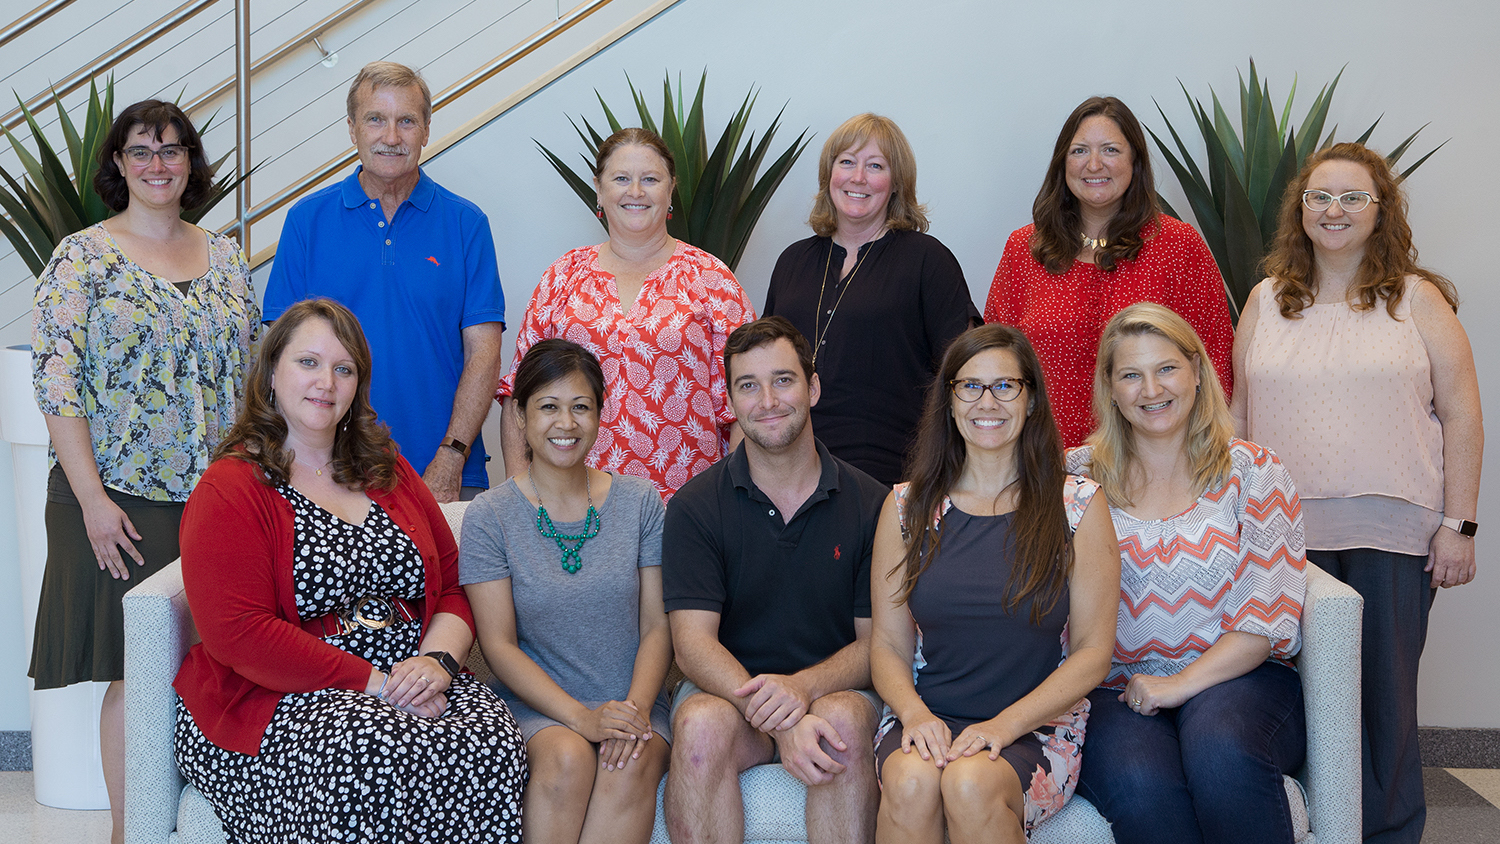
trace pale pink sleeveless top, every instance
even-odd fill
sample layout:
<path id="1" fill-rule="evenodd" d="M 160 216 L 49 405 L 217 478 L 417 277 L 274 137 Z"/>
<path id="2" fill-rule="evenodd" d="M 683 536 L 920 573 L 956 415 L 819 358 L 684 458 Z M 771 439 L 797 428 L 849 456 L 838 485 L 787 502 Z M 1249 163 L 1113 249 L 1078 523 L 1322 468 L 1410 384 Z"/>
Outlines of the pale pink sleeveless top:
<path id="1" fill-rule="evenodd" d="M 1426 556 L 1432 536 L 1440 525 L 1443 500 L 1442 428 L 1434 411 L 1430 359 L 1410 313 L 1412 279 L 1407 280 L 1407 290 L 1392 320 L 1383 301 L 1370 311 L 1357 311 L 1343 303 L 1308 305 L 1297 320 L 1283 318 L 1269 284 L 1246 307 L 1258 308 L 1256 327 L 1246 353 L 1244 389 L 1248 398 L 1247 439 L 1272 449 L 1292 473 L 1302 500 L 1307 549 L 1369 548 Z"/>

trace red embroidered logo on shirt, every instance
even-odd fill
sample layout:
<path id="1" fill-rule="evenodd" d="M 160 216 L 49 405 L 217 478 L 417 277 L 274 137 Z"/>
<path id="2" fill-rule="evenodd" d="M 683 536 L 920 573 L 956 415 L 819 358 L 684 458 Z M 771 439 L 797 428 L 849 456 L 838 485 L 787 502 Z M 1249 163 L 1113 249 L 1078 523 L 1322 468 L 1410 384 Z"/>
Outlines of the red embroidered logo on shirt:
<path id="1" fill-rule="evenodd" d="M 430 256 L 426 259 L 431 262 L 436 266 L 441 266 L 439 261 L 433 256 Z"/>
<path id="2" fill-rule="evenodd" d="M 841 545 L 836 545 L 833 555 L 835 560 L 839 560 L 841 556 Z"/>

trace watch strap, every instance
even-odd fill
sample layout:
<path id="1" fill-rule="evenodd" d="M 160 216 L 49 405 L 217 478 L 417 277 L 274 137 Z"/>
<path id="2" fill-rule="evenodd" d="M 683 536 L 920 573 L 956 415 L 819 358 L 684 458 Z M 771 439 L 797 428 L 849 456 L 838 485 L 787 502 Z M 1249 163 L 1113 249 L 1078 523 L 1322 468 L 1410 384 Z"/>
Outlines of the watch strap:
<path id="1" fill-rule="evenodd" d="M 1464 536 L 1471 537 L 1476 535 L 1478 526 L 1476 522 L 1445 516 L 1442 519 L 1442 525 L 1451 529 Z"/>
<path id="2" fill-rule="evenodd" d="M 437 660 L 444 669 L 449 673 L 451 677 L 456 677 L 461 671 L 461 667 L 451 655 L 443 651 L 431 651 L 421 655 Z"/>
<path id="3" fill-rule="evenodd" d="M 471 446 L 456 438 L 450 436 L 444 438 L 439 446 L 445 446 L 458 452 L 466 459 L 470 456 L 471 450 Z"/>

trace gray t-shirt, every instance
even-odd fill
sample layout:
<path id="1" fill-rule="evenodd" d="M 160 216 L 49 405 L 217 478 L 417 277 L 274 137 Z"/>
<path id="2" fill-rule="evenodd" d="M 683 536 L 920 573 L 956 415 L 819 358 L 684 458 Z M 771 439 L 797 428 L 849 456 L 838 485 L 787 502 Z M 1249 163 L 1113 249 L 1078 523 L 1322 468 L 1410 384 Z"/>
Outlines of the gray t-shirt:
<path id="1" fill-rule="evenodd" d="M 553 540 L 543 537 L 536 528 L 537 512 L 512 479 L 474 498 L 465 512 L 459 555 L 460 583 L 467 584 L 511 578 L 519 648 L 576 700 L 586 703 L 623 699 L 628 695 L 639 641 L 639 567 L 660 566 L 664 505 L 650 481 L 631 475 L 615 474 L 606 500 L 596 504 L 600 517 L 600 532 L 581 547 L 582 567 L 572 575 L 561 567 L 561 553 Z M 502 685 L 496 689 L 519 720 L 534 712 Z M 579 535 L 583 530 L 583 522 L 553 522 L 558 534 Z"/>

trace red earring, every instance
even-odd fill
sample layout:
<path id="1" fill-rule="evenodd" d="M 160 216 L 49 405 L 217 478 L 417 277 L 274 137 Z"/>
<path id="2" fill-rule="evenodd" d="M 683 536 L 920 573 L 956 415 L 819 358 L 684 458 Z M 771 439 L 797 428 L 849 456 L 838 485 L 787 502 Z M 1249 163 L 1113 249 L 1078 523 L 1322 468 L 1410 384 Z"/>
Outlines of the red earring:
<path id="1" fill-rule="evenodd" d="M 669 204 L 669 207 L 666 218 L 667 220 L 671 220 L 673 217 L 673 206 Z"/>
<path id="2" fill-rule="evenodd" d="M 596 217 L 602 220 L 604 217 L 604 213 L 602 207 L 602 205 L 596 204 Z"/>

